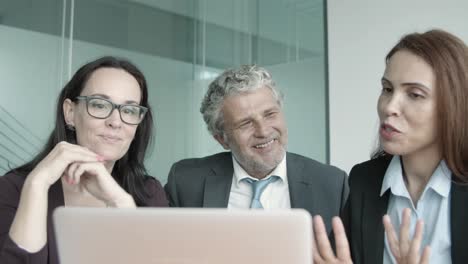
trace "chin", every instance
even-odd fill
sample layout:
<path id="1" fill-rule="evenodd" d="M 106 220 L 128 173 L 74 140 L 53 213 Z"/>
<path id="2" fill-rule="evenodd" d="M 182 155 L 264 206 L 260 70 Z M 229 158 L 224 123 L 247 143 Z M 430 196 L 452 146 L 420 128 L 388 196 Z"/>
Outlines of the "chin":
<path id="1" fill-rule="evenodd" d="M 97 151 L 96 153 L 103 157 L 107 161 L 117 161 L 122 158 L 125 154 L 125 152 L 120 152 L 105 150 L 100 150 L 102 151 Z"/>
<path id="2" fill-rule="evenodd" d="M 399 148 L 395 146 L 383 146 L 383 150 L 387 153 L 391 155 L 400 155 L 400 156 L 405 154 L 405 151 L 400 148 Z"/>

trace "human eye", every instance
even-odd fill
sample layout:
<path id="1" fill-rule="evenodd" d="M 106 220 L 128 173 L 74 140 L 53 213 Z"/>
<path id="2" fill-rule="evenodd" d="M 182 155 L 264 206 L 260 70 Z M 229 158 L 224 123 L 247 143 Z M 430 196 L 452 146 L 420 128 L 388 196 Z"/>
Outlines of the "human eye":
<path id="1" fill-rule="evenodd" d="M 392 92 L 393 90 L 393 88 L 387 85 L 383 85 L 382 88 L 381 93 L 383 94 L 387 94 Z"/>
<path id="2" fill-rule="evenodd" d="M 251 127 L 252 123 L 252 121 L 251 120 L 247 120 L 242 122 L 241 122 L 238 127 L 238 128 L 242 129 L 246 129 L 250 127 Z"/>
<path id="3" fill-rule="evenodd" d="M 122 108 L 122 112 L 127 115 L 136 116 L 138 116 L 140 113 L 140 108 L 137 106 L 131 106 L 127 105 Z"/>
<path id="4" fill-rule="evenodd" d="M 409 92 L 408 96 L 413 99 L 422 99 L 426 97 L 422 94 L 417 92 Z"/>
<path id="5" fill-rule="evenodd" d="M 267 112 L 265 116 L 268 118 L 272 118 L 276 116 L 278 112 L 279 111 L 271 111 Z"/>
<path id="6" fill-rule="evenodd" d="M 99 99 L 91 99 L 88 104 L 89 107 L 96 109 L 107 109 L 109 107 L 109 103 L 107 101 Z"/>

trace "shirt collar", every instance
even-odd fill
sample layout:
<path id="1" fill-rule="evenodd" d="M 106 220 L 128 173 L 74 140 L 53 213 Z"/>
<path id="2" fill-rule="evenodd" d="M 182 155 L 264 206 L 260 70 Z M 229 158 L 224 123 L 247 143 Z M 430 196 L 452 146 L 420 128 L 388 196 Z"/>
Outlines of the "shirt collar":
<path id="1" fill-rule="evenodd" d="M 286 153 L 285 153 L 284 157 L 274 170 L 264 178 L 266 179 L 272 176 L 273 175 L 278 176 L 282 181 L 283 182 L 287 182 L 287 178 Z M 245 178 L 249 178 L 256 179 L 248 174 L 242 167 L 235 158 L 234 155 L 232 155 L 234 174 L 237 183 L 238 183 Z"/>
<path id="2" fill-rule="evenodd" d="M 446 164 L 445 161 L 442 160 L 436 169 L 430 180 L 427 187 L 431 188 L 440 195 L 447 198 L 450 192 L 451 184 L 451 177 L 452 173 L 451 171 Z"/>
<path id="3" fill-rule="evenodd" d="M 389 188 L 394 195 L 410 197 L 403 179 L 403 173 L 401 164 L 401 160 L 400 156 L 395 155 L 392 159 L 386 171 L 382 185 L 380 196 L 382 196 Z M 451 171 L 447 166 L 444 160 L 442 160 L 437 167 L 430 179 L 424 191 L 423 192 L 423 196 L 427 189 L 431 188 L 440 195 L 444 197 L 448 197 L 450 191 L 451 185 Z"/>

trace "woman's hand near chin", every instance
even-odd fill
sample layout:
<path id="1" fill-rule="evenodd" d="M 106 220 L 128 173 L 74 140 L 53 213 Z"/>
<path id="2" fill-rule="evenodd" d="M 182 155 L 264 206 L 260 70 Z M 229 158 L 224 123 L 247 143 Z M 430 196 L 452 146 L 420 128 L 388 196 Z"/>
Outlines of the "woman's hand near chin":
<path id="1" fill-rule="evenodd" d="M 27 176 L 21 191 L 21 196 L 16 213 L 9 231 L 10 238 L 18 245 L 30 252 L 37 252 L 44 246 L 47 240 L 47 222 L 48 192 L 51 185 L 61 178 L 69 165 L 78 162 L 97 162 L 103 159 L 99 155 L 83 147 L 65 142 L 59 142 L 50 152 Z"/>
<path id="2" fill-rule="evenodd" d="M 77 162 L 98 162 L 104 160 L 99 155 L 81 146 L 65 142 L 59 142 L 52 150 L 29 174 L 26 181 L 28 183 L 33 183 L 37 185 L 41 185 L 47 189 L 59 179 L 70 165 Z"/>
<path id="3" fill-rule="evenodd" d="M 136 207 L 135 203 L 131 195 L 126 192 L 115 180 L 108 171 L 102 162 L 75 162 L 68 167 L 65 178 L 69 184 L 79 184 L 95 197 L 103 202 L 110 207 L 119 207 L 123 208 L 125 207 L 129 208 Z"/>

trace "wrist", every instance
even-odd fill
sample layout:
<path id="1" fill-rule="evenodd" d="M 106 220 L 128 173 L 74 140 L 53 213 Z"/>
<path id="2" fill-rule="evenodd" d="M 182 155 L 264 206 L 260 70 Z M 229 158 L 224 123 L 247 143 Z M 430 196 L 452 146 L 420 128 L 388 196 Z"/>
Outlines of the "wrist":
<path id="1" fill-rule="evenodd" d="M 23 189 L 29 189 L 34 191 L 47 192 L 49 191 L 50 186 L 49 184 L 34 177 L 27 177 L 24 184 Z"/>
<path id="2" fill-rule="evenodd" d="M 106 203 L 106 205 L 109 207 L 120 208 L 135 208 L 136 206 L 136 205 L 133 198 L 130 194 L 126 193 L 124 193 L 124 194 Z"/>

